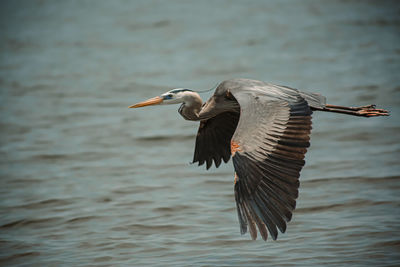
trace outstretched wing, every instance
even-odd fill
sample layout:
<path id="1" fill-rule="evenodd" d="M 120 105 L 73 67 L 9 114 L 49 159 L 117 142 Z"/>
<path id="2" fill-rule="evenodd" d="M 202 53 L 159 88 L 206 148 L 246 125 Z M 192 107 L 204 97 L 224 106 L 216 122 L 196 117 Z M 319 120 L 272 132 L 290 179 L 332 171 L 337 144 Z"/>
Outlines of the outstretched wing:
<path id="1" fill-rule="evenodd" d="M 231 155 L 230 146 L 230 142 L 236 128 L 239 118 L 239 114 L 232 112 L 224 112 L 212 118 L 201 121 L 197 135 L 196 140 L 193 162 L 199 162 L 199 166 L 205 163 L 208 170 L 211 166 L 213 160 L 216 167 L 220 165 L 222 159 L 225 163 L 229 161 Z"/>
<path id="2" fill-rule="evenodd" d="M 309 137 L 311 129 L 311 111 L 307 103 L 295 89 L 287 88 L 265 84 L 259 84 L 245 89 L 231 91 L 240 106 L 240 118 L 231 142 L 231 147 L 235 172 L 235 184 L 234 188 L 241 233 L 246 233 L 248 227 L 253 240 L 257 237 L 257 227 L 263 239 L 266 240 L 268 235 L 267 228 L 274 241 L 278 236 L 277 228 L 283 233 L 286 229 L 286 223 L 291 220 L 292 212 L 295 208 L 298 195 L 299 179 L 300 172 L 304 164 L 304 158 L 309 142 Z"/>

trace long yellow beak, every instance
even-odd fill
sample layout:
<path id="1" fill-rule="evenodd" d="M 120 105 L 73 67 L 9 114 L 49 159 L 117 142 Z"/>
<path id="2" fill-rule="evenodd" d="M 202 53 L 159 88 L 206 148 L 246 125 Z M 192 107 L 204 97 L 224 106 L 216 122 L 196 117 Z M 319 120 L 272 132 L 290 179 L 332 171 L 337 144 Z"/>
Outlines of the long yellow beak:
<path id="1" fill-rule="evenodd" d="M 163 98 L 158 96 L 157 97 L 151 98 L 147 100 L 136 104 L 131 106 L 128 107 L 130 108 L 137 108 L 146 106 L 159 104 L 163 102 Z"/>

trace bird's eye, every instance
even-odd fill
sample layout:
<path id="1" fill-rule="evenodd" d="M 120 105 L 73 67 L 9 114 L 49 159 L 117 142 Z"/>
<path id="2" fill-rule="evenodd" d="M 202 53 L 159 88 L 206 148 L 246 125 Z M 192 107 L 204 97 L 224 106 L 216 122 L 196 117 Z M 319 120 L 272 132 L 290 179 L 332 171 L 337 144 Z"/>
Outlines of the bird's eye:
<path id="1" fill-rule="evenodd" d="M 168 99 L 166 100 L 171 99 L 173 98 L 173 94 L 166 94 L 168 95 L 164 95 L 164 99 Z"/>

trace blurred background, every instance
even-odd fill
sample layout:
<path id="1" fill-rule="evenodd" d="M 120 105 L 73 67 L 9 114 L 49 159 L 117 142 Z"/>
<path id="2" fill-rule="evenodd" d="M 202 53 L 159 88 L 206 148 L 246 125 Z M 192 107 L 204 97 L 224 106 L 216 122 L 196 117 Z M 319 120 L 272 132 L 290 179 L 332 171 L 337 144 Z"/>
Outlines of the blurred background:
<path id="1" fill-rule="evenodd" d="M 317 265 L 394 266 L 400 264 L 400 123 L 400 5 L 398 1 L 319 1 L 315 0 L 283 1 L 94 1 L 1 1 L 0 35 L 0 264 L 6 266 L 264 266 L 308 266 Z M 239 77 L 256 79 L 321 93 L 333 104 L 354 106 L 374 104 L 391 111 L 391 116 L 367 119 L 336 114 L 314 113 L 312 140 L 303 171 L 297 208 L 285 234 L 281 234 L 276 241 L 251 241 L 249 235 L 240 236 L 233 192 L 233 168 L 231 163 L 209 171 L 191 164 L 198 123 L 184 121 L 177 112 L 178 106 L 163 106 L 130 111 L 127 106 L 177 87 L 205 90 L 226 79 Z M 207 100 L 210 92 L 202 95 Z"/>

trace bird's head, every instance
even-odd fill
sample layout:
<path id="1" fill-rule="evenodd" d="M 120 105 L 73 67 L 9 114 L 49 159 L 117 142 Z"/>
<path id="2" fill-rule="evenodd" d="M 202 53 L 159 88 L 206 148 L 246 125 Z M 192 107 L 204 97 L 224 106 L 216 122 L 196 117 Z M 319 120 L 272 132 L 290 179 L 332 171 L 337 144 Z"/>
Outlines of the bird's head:
<path id="1" fill-rule="evenodd" d="M 159 96 L 157 96 L 131 106 L 128 108 L 137 108 L 152 105 L 165 105 L 172 104 L 189 103 L 191 102 L 193 98 L 200 98 L 200 96 L 195 92 L 189 89 L 177 88 L 169 91 Z"/>

